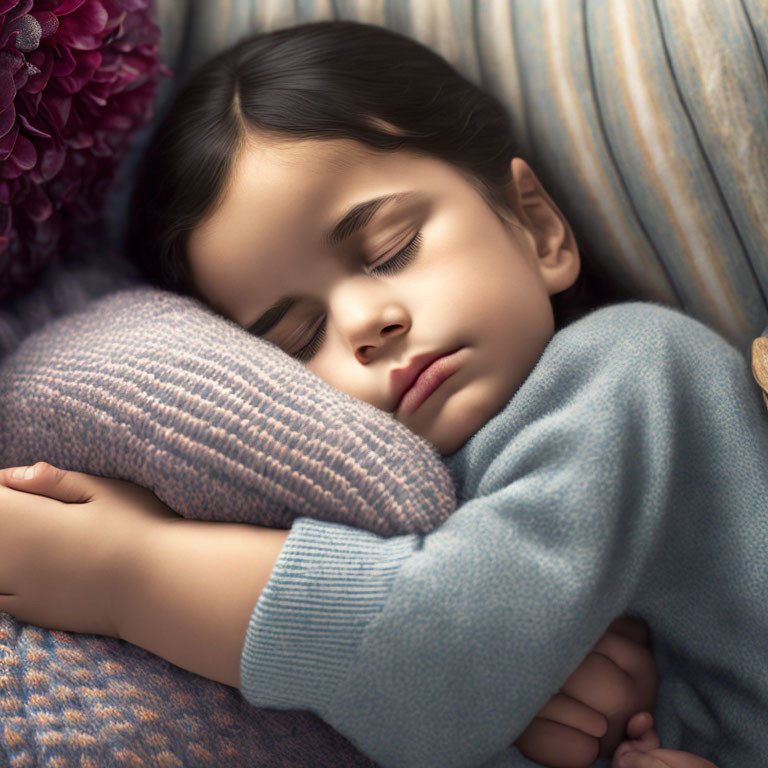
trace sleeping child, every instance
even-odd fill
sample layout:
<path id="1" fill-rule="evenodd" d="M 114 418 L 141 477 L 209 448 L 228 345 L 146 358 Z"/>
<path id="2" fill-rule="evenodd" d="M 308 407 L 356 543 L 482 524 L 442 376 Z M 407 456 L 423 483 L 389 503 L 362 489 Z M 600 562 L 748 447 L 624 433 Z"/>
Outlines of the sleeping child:
<path id="1" fill-rule="evenodd" d="M 40 626 L 121 637 L 197 673 L 239 688 L 253 706 L 313 710 L 382 766 L 587 766 L 612 759 L 613 768 L 697 768 L 759 765 L 768 743 L 768 665 L 762 648 L 768 625 L 764 596 L 768 582 L 768 423 L 745 358 L 716 333 L 676 310 L 645 302 L 599 302 L 572 229 L 527 162 L 516 154 L 505 109 L 424 46 L 386 29 L 349 22 L 318 22 L 248 38 L 206 64 L 175 98 L 147 150 L 134 194 L 128 252 L 151 283 L 195 298 L 284 351 L 334 387 L 384 411 L 438 448 L 459 493 L 459 509 L 433 532 L 384 538 L 352 527 L 302 517 L 287 531 L 228 524 L 218 526 L 182 519 L 140 487 L 37 464 L 26 477 L 2 471 L 0 609 Z M 65 516 L 51 500 L 69 501 Z"/>

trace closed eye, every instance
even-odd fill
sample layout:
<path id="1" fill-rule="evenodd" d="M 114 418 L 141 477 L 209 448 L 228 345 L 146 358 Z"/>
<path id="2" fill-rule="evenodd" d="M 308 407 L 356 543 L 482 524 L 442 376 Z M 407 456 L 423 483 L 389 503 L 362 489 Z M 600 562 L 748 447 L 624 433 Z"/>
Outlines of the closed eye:
<path id="1" fill-rule="evenodd" d="M 407 265 L 413 258 L 417 252 L 421 244 L 422 238 L 421 232 L 417 232 L 413 239 L 400 251 L 388 260 L 377 266 L 371 268 L 371 273 L 386 274 L 397 271 Z"/>
<path id="2" fill-rule="evenodd" d="M 370 268 L 370 274 L 390 274 L 404 268 L 415 256 L 418 251 L 422 241 L 421 231 L 417 233 L 407 245 L 393 256 L 377 266 Z M 319 324 L 309 343 L 291 355 L 302 362 L 307 362 L 317 353 L 325 337 L 327 316 L 323 314 L 319 320 Z"/>

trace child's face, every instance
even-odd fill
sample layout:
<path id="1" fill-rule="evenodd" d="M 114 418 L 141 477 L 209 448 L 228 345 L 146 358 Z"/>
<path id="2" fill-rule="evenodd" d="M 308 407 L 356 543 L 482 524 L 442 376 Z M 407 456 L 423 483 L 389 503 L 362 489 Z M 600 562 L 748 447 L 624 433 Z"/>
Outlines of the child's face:
<path id="1" fill-rule="evenodd" d="M 515 158 L 512 168 L 518 184 L 509 201 L 526 227 L 512 226 L 500 219 L 472 184 L 454 167 L 439 160 L 405 152 L 377 153 L 349 140 L 254 143 L 240 156 L 220 206 L 193 232 L 189 245 L 190 264 L 201 292 L 217 310 L 248 329 L 282 297 L 296 297 L 296 303 L 262 336 L 299 358 L 307 354 L 322 325 L 325 332 L 305 366 L 336 388 L 388 412 L 444 454 L 452 453 L 507 403 L 535 365 L 555 330 L 550 295 L 571 286 L 578 273 L 578 252 L 569 227 L 525 163 Z M 451 354 L 431 369 L 450 375 L 436 387 L 414 387 L 409 396 L 399 397 L 412 378 L 392 371 L 408 368 L 418 356 Z M 329 244 L 328 234 L 351 208 L 381 196 L 405 193 L 409 196 L 383 203 L 356 232 Z M 409 253 L 392 259 L 410 244 Z"/>

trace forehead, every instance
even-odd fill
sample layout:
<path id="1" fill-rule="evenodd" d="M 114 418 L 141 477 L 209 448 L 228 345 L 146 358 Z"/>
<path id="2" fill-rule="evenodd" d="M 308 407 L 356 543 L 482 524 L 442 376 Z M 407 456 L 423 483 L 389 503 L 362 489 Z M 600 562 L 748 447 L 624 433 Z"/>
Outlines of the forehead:
<path id="1" fill-rule="evenodd" d="M 223 233 L 236 235 L 241 213 L 248 212 L 251 224 L 258 221 L 270 222 L 275 214 L 284 211 L 298 211 L 303 203 L 312 202 L 325 187 L 325 192 L 343 175 L 372 156 L 363 146 L 351 141 L 282 141 L 249 139 L 233 160 L 230 172 L 215 206 L 196 227 L 189 240 L 190 255 L 197 255 L 215 244 Z"/>
<path id="2" fill-rule="evenodd" d="M 325 140 L 279 141 L 255 139 L 246 143 L 236 159 L 218 204 L 195 229 L 188 240 L 188 258 L 197 285 L 213 306 L 229 316 L 236 314 L 232 310 L 248 300 L 240 277 L 254 271 L 255 262 L 270 265 L 286 256 L 321 248 L 323 237 L 345 205 L 385 192 L 402 189 L 405 178 L 414 173 L 414 157 L 405 153 L 377 152 L 351 140 Z"/>

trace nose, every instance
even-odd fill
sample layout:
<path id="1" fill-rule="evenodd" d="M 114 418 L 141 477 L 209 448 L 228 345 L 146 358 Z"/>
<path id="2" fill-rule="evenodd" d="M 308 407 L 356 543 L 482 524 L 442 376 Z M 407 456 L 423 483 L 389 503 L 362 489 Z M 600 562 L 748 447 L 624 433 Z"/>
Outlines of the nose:
<path id="1" fill-rule="evenodd" d="M 395 295 L 390 285 L 374 277 L 366 276 L 356 276 L 344 281 L 343 285 L 337 286 L 331 299 L 330 309 L 340 331 L 349 344 L 357 360 L 364 365 L 372 362 L 380 352 L 400 337 L 408 333 L 411 326 L 410 314 L 402 299 Z"/>

